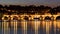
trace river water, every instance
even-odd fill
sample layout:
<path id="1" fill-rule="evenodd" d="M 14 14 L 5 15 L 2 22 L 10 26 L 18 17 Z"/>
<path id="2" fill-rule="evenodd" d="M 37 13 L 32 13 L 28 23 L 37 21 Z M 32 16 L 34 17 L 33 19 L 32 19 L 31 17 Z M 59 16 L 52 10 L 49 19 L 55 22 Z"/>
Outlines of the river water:
<path id="1" fill-rule="evenodd" d="M 47 21 L 49 20 L 45 21 L 33 20 L 29 21 L 21 20 L 23 21 L 16 20 L 6 21 L 8 20 L 3 20 L 1 21 L 0 22 L 0 34 L 60 34 L 60 21 Z"/>

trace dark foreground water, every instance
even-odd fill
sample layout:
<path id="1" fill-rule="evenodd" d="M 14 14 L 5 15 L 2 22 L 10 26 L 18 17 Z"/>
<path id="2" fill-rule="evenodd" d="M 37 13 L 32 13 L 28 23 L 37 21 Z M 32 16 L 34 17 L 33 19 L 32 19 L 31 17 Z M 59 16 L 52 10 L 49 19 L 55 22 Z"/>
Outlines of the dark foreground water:
<path id="1" fill-rule="evenodd" d="M 38 20 L 32 21 L 26 21 L 22 20 L 24 21 L 19 21 L 15 20 L 9 21 L 2 20 L 1 22 L 0 20 L 0 34 L 60 34 L 60 21 L 36 21 Z"/>

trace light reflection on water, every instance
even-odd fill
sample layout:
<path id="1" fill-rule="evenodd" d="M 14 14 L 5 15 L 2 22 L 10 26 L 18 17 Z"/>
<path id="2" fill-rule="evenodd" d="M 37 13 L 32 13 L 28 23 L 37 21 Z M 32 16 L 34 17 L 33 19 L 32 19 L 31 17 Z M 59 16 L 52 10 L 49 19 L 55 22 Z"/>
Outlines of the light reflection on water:
<path id="1" fill-rule="evenodd" d="M 0 26 L 1 24 L 2 22 L 2 29 L 1 26 L 0 27 L 0 33 L 3 34 L 60 34 L 60 21 L 36 21 L 38 20 L 32 21 L 28 21 L 22 20 L 24 21 L 11 20 L 13 21 L 1 21 L 3 22 L 0 21 Z"/>

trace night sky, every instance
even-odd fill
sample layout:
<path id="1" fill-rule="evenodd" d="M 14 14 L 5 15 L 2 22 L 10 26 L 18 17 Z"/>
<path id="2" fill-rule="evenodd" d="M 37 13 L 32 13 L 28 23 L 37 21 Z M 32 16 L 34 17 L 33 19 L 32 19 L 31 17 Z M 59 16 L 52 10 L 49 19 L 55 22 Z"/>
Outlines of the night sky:
<path id="1" fill-rule="evenodd" d="M 0 0 L 0 4 L 4 5 L 8 5 L 12 4 L 13 5 L 24 5 L 22 6 L 29 5 L 37 5 L 35 6 L 42 5 L 49 6 L 53 7 L 58 6 L 60 5 L 60 0 Z"/>

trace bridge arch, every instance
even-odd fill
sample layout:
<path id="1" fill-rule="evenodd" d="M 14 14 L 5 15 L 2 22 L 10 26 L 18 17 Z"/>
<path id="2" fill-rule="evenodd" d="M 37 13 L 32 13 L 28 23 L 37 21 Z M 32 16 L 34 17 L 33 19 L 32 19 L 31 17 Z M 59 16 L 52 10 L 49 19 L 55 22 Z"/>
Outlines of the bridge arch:
<path id="1" fill-rule="evenodd" d="M 28 16 L 24 16 L 23 20 L 24 19 L 25 20 L 29 20 L 29 17 Z"/>
<path id="2" fill-rule="evenodd" d="M 46 20 L 51 20 L 51 17 L 47 16 L 43 19 Z"/>
<path id="3" fill-rule="evenodd" d="M 58 16 L 57 15 L 56 20 L 60 20 L 60 16 Z"/>
<path id="4" fill-rule="evenodd" d="M 9 15 L 4 15 L 2 18 L 2 20 L 9 20 L 9 18 L 10 20 Z"/>
<path id="5" fill-rule="evenodd" d="M 17 16 L 13 16 L 13 20 L 18 20 L 18 17 Z"/>
<path id="6" fill-rule="evenodd" d="M 18 20 L 19 18 L 19 16 L 17 15 L 11 15 L 11 20 Z"/>
<path id="7" fill-rule="evenodd" d="M 53 15 L 42 15 L 44 21 L 46 17 L 52 18 L 50 17 Z"/>
<path id="8" fill-rule="evenodd" d="M 52 15 L 54 16 L 54 20 L 56 20 L 57 17 L 60 16 L 60 15 Z"/>

